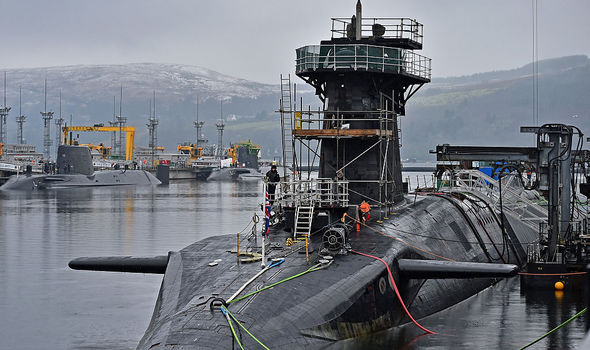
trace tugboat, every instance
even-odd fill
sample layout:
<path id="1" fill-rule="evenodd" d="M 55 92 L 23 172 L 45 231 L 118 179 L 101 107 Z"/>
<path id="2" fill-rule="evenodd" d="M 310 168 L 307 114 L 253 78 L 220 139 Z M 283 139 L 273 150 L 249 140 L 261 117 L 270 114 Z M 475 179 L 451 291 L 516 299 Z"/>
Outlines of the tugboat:
<path id="1" fill-rule="evenodd" d="M 364 336 L 410 323 L 428 333 L 435 333 L 420 324 L 420 319 L 456 304 L 494 284 L 501 278 L 515 275 L 526 262 L 526 246 L 538 241 L 537 228 L 521 218 L 519 210 L 542 210 L 538 204 L 524 201 L 520 208 L 508 207 L 502 209 L 487 186 L 409 194 L 401 176 L 399 118 L 404 115 L 406 102 L 431 78 L 430 59 L 414 52 L 422 48 L 422 24 L 410 18 L 363 18 L 360 0 L 353 18 L 333 18 L 331 39 L 297 49 L 296 74 L 314 88 L 324 107 L 318 112 L 295 108 L 290 77 L 281 77 L 281 115 L 283 146 L 283 165 L 289 165 L 294 174 L 284 174 L 274 193 L 265 193 L 265 227 L 246 236 L 224 235 L 201 240 L 177 252 L 154 258 L 118 257 L 80 258 L 70 261 L 70 267 L 76 269 L 163 273 L 163 280 L 150 324 L 137 349 L 229 349 L 233 347 L 285 349 L 298 348 L 317 349 L 332 345 L 337 341 Z M 310 169 L 319 161 L 318 178 L 302 171 L 302 159 L 314 159 L 306 164 Z"/>

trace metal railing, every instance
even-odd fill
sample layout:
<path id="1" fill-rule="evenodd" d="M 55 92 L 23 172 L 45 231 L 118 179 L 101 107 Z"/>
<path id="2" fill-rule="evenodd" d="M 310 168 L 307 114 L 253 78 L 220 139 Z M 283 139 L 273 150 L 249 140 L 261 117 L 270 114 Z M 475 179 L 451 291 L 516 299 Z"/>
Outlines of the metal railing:
<path id="1" fill-rule="evenodd" d="M 413 19 L 407 18 L 363 18 L 361 25 L 361 36 L 366 38 L 369 37 L 381 37 L 387 39 L 408 39 L 422 45 L 423 37 L 423 25 Z M 351 26 L 351 18 L 332 18 L 332 38 L 347 38 L 354 37 L 354 33 Z"/>
<path id="2" fill-rule="evenodd" d="M 536 229 L 539 223 L 547 220 L 547 209 L 539 205 L 525 196 L 525 190 L 521 185 L 516 174 L 507 175 L 502 178 L 502 205 L 504 210 L 510 211 L 518 215 L 525 222 Z M 500 182 L 478 170 L 460 170 L 454 172 L 449 187 L 440 189 L 443 191 L 451 191 L 455 190 L 476 192 L 484 195 L 489 199 L 492 206 L 499 210 L 500 208 Z"/>
<path id="3" fill-rule="evenodd" d="M 311 111 L 296 112 L 295 117 L 294 130 L 321 130 L 334 129 L 338 130 L 359 129 L 375 129 L 380 130 L 378 136 L 395 136 L 390 132 L 393 128 L 394 119 L 394 113 L 387 111 Z"/>
<path id="4" fill-rule="evenodd" d="M 425 79 L 431 80 L 431 59 L 427 57 L 420 55 L 410 50 L 373 45 L 355 44 L 348 45 L 310 45 L 299 48 L 296 51 L 297 56 L 296 61 L 296 73 L 301 73 L 309 71 L 324 70 L 337 70 L 341 69 L 346 70 L 362 70 L 376 72 L 380 72 L 411 75 Z"/>
<path id="5" fill-rule="evenodd" d="M 275 195 L 278 199 L 283 207 L 293 207 L 314 205 L 320 207 L 345 207 L 349 205 L 349 195 L 348 186 L 349 182 L 345 180 L 334 180 L 327 178 L 314 178 L 306 180 L 292 180 L 282 181 L 280 186 L 276 186 L 278 191 Z"/>

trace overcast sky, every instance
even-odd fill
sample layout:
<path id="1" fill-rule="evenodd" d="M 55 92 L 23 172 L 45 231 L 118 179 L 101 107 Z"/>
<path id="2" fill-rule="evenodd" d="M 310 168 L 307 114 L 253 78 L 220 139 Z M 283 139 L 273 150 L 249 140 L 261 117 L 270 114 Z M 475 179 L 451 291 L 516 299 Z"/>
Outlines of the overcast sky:
<path id="1" fill-rule="evenodd" d="M 2 15 L 0 69 L 81 64 L 112 64 L 142 62 L 178 63 L 202 66 L 230 75 L 266 83 L 278 83 L 278 74 L 294 72 L 295 48 L 330 38 L 330 17 L 350 17 L 354 12 L 356 0 L 250 0 L 221 1 L 189 0 L 184 1 L 162 0 L 0 0 L 0 11 Z M 442 77 L 513 68 L 529 63 L 532 59 L 532 0 L 364 0 L 363 17 L 411 17 L 424 24 L 424 55 L 432 58 L 433 77 Z M 539 59 L 576 54 L 590 55 L 590 0 L 538 0 Z"/>

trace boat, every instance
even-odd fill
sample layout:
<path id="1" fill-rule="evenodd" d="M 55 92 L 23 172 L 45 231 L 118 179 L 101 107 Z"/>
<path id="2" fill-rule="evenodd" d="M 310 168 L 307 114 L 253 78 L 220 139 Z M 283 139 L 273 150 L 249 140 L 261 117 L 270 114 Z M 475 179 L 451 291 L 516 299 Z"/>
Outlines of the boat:
<path id="1" fill-rule="evenodd" d="M 196 180 L 206 181 L 209 176 L 210 176 L 214 169 L 219 168 L 220 164 L 220 160 L 213 156 L 203 156 L 198 159 L 192 163 L 193 171 L 194 171 Z"/>
<path id="2" fill-rule="evenodd" d="M 111 186 L 133 186 L 146 185 L 153 186 L 161 183 L 158 179 L 148 172 L 143 170 L 135 170 L 129 169 L 125 166 L 121 169 L 117 166 L 117 170 L 94 171 L 91 149 L 85 146 L 73 145 L 60 145 L 58 149 L 58 153 L 56 165 L 57 171 L 54 173 L 35 175 L 28 171 L 18 175 L 11 176 L 6 183 L 0 186 L 0 190 L 13 191 L 24 191 L 69 188 L 88 187 Z"/>
<path id="3" fill-rule="evenodd" d="M 233 145 L 227 149 L 227 153 L 228 157 L 227 162 L 221 161 L 219 167 L 213 170 L 207 178 L 207 181 L 257 181 L 262 179 L 264 175 L 260 172 L 258 162 L 260 151 L 260 146 L 255 144 L 249 140 L 246 142 L 240 142 Z"/>
<path id="4" fill-rule="evenodd" d="M 75 269 L 152 273 L 163 273 L 163 278 L 151 321 L 137 348 L 222 349 L 238 348 L 307 349 L 339 348 L 339 341 L 358 338 L 396 327 L 409 326 L 430 334 L 437 332 L 422 325 L 422 319 L 465 300 L 506 277 L 515 276 L 528 261 L 529 246 L 539 243 L 538 222 L 529 220 L 521 213 L 534 213 L 538 216 L 547 211 L 540 204 L 526 199 L 526 190 L 476 172 L 445 171 L 436 190 L 408 194 L 402 179 L 399 138 L 399 117 L 405 114 L 405 105 L 419 88 L 431 80 L 430 59 L 414 52 L 422 48 L 422 24 L 410 18 L 362 18 L 362 5 L 358 0 L 353 18 L 332 18 L 332 38 L 296 50 L 296 74 L 314 88 L 325 108 L 316 112 L 296 107 L 290 76 L 281 77 L 281 116 L 284 166 L 296 170 L 306 155 L 296 153 L 301 149 L 309 149 L 320 167 L 317 177 L 307 176 L 301 170 L 283 174 L 274 194 L 267 192 L 264 207 L 266 223 L 262 230 L 246 236 L 224 235 L 206 238 L 163 257 L 92 257 L 73 259 L 68 266 Z M 511 193 L 510 205 L 502 206 L 502 193 Z"/>

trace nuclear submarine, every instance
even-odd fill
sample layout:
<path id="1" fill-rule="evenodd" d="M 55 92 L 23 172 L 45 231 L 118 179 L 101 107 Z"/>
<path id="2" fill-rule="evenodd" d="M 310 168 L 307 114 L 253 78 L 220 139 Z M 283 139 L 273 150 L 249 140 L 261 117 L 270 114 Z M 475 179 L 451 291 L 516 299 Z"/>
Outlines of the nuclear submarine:
<path id="1" fill-rule="evenodd" d="M 11 176 L 6 183 L 0 186 L 0 190 L 11 191 L 27 191 L 51 189 L 111 186 L 156 185 L 161 184 L 160 180 L 145 170 L 132 170 L 125 167 L 123 169 L 100 171 L 94 171 L 91 152 L 87 146 L 69 145 L 64 145 L 58 146 L 57 161 L 56 160 L 57 170 L 56 174 L 50 174 L 34 175 L 29 172 Z"/>
<path id="2" fill-rule="evenodd" d="M 469 190 L 461 187 L 409 194 L 401 172 L 399 118 L 405 115 L 406 102 L 425 84 L 431 81 L 431 59 L 417 53 L 423 46 L 423 25 L 411 18 L 363 18 L 360 0 L 352 18 L 332 18 L 331 39 L 296 49 L 296 75 L 314 88 L 323 106 L 319 111 L 297 109 L 290 77 L 281 76 L 281 94 L 280 107 L 284 165 L 291 165 L 292 172 L 284 171 L 280 183 L 266 183 L 263 226 L 247 235 L 223 235 L 204 239 L 166 256 L 153 257 L 98 257 L 73 259 L 68 266 L 74 269 L 156 273 L 163 273 L 163 279 L 150 323 L 137 349 L 318 349 L 337 345 L 338 341 L 365 336 L 408 324 L 427 333 L 436 333 L 421 324 L 421 319 L 461 302 L 506 277 L 515 276 L 527 260 L 527 246 L 538 241 L 537 226 L 518 215 L 524 205 L 542 213 L 543 209 L 531 201 L 522 201 L 520 209 L 507 207 L 500 211 L 492 190 L 493 179 Z M 317 177 L 301 171 L 303 159 L 312 159 L 310 167 L 320 165 Z"/>

